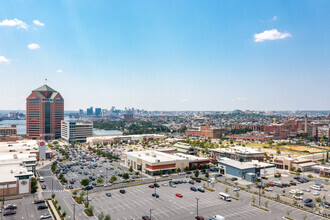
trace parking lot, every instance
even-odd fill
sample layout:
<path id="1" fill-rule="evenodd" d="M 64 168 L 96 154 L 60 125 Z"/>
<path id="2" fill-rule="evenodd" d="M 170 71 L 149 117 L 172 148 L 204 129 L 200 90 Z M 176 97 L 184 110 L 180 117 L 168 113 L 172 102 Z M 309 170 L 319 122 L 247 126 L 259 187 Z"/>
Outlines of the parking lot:
<path id="1" fill-rule="evenodd" d="M 21 199 L 6 201 L 5 204 L 6 205 L 10 204 L 17 205 L 16 213 L 15 215 L 7 216 L 3 216 L 3 219 L 14 220 L 24 219 L 35 220 L 39 220 L 41 215 L 46 213 L 50 213 L 50 209 L 37 210 L 38 205 L 33 203 L 34 200 L 37 200 L 37 196 L 27 196 L 22 199 Z M 51 219 L 53 218 L 48 218 Z"/>
<path id="2" fill-rule="evenodd" d="M 188 183 L 184 184 L 180 184 L 175 188 L 162 186 L 156 190 L 160 197 L 156 198 L 152 197 L 152 193 L 156 192 L 154 188 L 150 188 L 146 185 L 132 187 L 126 188 L 126 194 L 120 194 L 118 190 L 110 190 L 112 197 L 106 197 L 105 192 L 91 193 L 92 200 L 90 204 L 94 205 L 96 215 L 102 212 L 111 215 L 112 219 L 141 219 L 142 216 L 149 215 L 152 208 L 152 217 L 156 219 L 193 219 L 197 212 L 197 197 L 198 199 L 199 215 L 206 217 L 210 217 L 217 214 L 226 217 L 226 219 L 266 219 L 268 215 L 268 219 L 282 219 L 288 207 L 279 203 L 271 201 L 269 202 L 272 212 L 270 213 L 264 211 L 250 206 L 252 195 L 246 192 L 240 192 L 239 201 L 234 200 L 227 202 L 218 198 L 218 192 L 224 192 L 227 186 L 217 183 L 214 192 L 204 191 L 206 193 L 190 191 L 191 184 Z M 304 212 L 291 208 L 294 216 L 300 216 L 302 220 Z M 305 212 L 307 219 L 320 219 L 319 217 Z M 175 196 L 176 193 L 180 193 L 184 196 L 181 198 Z M 228 194 L 235 195 L 231 188 Z M 194 186 L 197 187 L 204 184 L 195 183 Z"/>

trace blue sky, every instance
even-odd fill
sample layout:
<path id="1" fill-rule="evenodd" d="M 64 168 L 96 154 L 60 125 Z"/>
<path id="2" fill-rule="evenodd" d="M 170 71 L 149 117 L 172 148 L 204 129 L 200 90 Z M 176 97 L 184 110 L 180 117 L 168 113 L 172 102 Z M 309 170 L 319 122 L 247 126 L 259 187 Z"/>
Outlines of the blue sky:
<path id="1" fill-rule="evenodd" d="M 65 110 L 74 110 L 91 106 L 106 108 L 113 106 L 118 108 L 131 107 L 153 110 L 230 110 L 239 109 L 262 110 L 330 110 L 330 24 L 330 1 L 219 1 L 163 1 L 110 1 L 74 0 L 52 1 L 48 0 L 32 1 L 17 0 L 1 2 L 0 12 L 0 109 L 25 109 L 25 99 L 31 91 L 44 83 L 44 79 L 48 78 L 48 84 L 62 94 L 65 99 Z"/>

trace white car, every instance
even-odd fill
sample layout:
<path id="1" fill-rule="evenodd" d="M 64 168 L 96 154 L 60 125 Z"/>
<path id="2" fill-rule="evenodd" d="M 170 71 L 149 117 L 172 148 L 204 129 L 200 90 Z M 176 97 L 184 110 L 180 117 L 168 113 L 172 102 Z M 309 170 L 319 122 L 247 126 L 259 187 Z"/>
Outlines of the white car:
<path id="1" fill-rule="evenodd" d="M 160 185 L 167 187 L 169 185 L 167 183 L 163 183 Z"/>
<path id="2" fill-rule="evenodd" d="M 320 193 L 316 191 L 312 193 L 314 194 L 312 195 L 316 196 L 320 195 Z"/>
<path id="3" fill-rule="evenodd" d="M 294 194 L 298 191 L 293 189 L 289 191 L 289 193 Z"/>
<path id="4" fill-rule="evenodd" d="M 302 200 L 303 199 L 302 196 L 293 195 L 293 199 L 294 198 L 298 200 Z"/>
<path id="5" fill-rule="evenodd" d="M 52 218 L 52 215 L 50 213 L 46 213 L 42 215 L 41 214 L 40 219 L 45 219 Z"/>
<path id="6" fill-rule="evenodd" d="M 316 190 L 321 191 L 321 188 L 320 187 L 316 185 L 312 185 L 311 187 L 310 185 L 310 188 Z"/>
<path id="7" fill-rule="evenodd" d="M 169 175 L 167 174 L 163 174 L 162 177 L 169 177 Z"/>
<path id="8" fill-rule="evenodd" d="M 104 184 L 104 187 L 108 187 L 111 186 L 111 183 L 108 183 Z"/>
<path id="9" fill-rule="evenodd" d="M 233 191 L 236 191 L 234 192 L 239 191 L 240 191 L 240 188 L 238 187 L 234 188 Z"/>
<path id="10" fill-rule="evenodd" d="M 273 188 L 271 187 L 266 187 L 265 190 L 268 191 L 273 191 Z"/>
<path id="11" fill-rule="evenodd" d="M 179 175 L 185 175 L 187 173 L 183 172 L 180 172 Z"/>
<path id="12" fill-rule="evenodd" d="M 92 199 L 92 197 L 90 196 L 86 197 L 85 196 L 85 200 L 91 201 Z"/>
<path id="13" fill-rule="evenodd" d="M 298 190 L 295 192 L 301 195 L 305 194 L 302 192 L 304 191 L 299 190 Z"/>
<path id="14" fill-rule="evenodd" d="M 305 189 L 301 189 L 303 190 L 301 191 L 310 192 L 312 191 L 308 188 L 304 188 Z"/>

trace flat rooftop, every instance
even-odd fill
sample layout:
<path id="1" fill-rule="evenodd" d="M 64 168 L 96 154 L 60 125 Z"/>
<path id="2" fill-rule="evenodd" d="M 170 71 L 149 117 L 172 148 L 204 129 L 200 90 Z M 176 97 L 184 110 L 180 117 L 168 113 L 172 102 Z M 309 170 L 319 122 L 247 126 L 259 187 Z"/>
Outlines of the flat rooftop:
<path id="1" fill-rule="evenodd" d="M 194 155 L 190 155 L 182 153 L 176 153 L 173 155 L 180 157 L 188 159 L 190 161 L 205 161 L 210 159 L 207 158 L 199 157 Z"/>
<path id="2" fill-rule="evenodd" d="M 220 158 L 222 159 L 218 160 L 219 162 L 236 168 L 241 169 L 259 168 L 266 167 L 271 167 L 276 165 L 272 164 L 261 162 L 254 160 L 247 162 L 241 162 L 227 158 Z"/>
<path id="3" fill-rule="evenodd" d="M 240 146 L 235 146 L 233 147 L 225 148 L 215 149 L 211 150 L 214 151 L 224 153 L 236 153 L 253 154 L 262 154 L 264 153 L 253 148 Z"/>
<path id="4" fill-rule="evenodd" d="M 129 156 L 136 157 L 150 163 L 153 163 L 158 162 L 156 163 L 163 162 L 170 162 L 180 160 L 184 161 L 189 159 L 178 156 L 153 150 L 148 150 L 146 151 L 127 152 L 124 153 Z"/>

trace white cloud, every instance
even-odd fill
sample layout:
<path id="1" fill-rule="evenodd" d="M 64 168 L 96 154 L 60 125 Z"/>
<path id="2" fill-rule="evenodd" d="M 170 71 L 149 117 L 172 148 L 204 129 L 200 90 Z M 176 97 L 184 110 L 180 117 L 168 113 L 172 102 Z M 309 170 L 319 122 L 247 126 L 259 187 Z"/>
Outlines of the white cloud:
<path id="1" fill-rule="evenodd" d="M 182 99 L 179 101 L 184 103 L 188 101 L 188 99 Z"/>
<path id="2" fill-rule="evenodd" d="M 9 64 L 11 60 L 3 56 L 0 56 L 0 63 L 2 63 Z"/>
<path id="3" fill-rule="evenodd" d="M 0 26 L 4 26 L 17 27 L 19 30 L 19 28 L 28 29 L 28 25 L 24 22 L 15 18 L 16 19 L 10 20 L 6 19 L 0 22 Z"/>
<path id="4" fill-rule="evenodd" d="M 43 26 L 46 25 L 38 20 L 33 20 L 33 23 L 36 25 L 41 26 Z"/>
<path id="5" fill-rule="evenodd" d="M 258 33 L 254 34 L 254 41 L 257 42 L 263 42 L 265 40 L 271 40 L 284 39 L 288 37 L 291 37 L 291 34 L 289 33 L 282 33 L 277 30 L 277 29 L 273 29 L 271 30 L 267 30 L 261 33 Z"/>
<path id="6" fill-rule="evenodd" d="M 272 19 L 273 21 L 277 21 L 278 17 L 276 16 L 275 15 Z"/>
<path id="7" fill-rule="evenodd" d="M 59 73 L 62 73 L 62 70 L 60 69 L 55 72 Z"/>
<path id="8" fill-rule="evenodd" d="M 32 43 L 28 45 L 28 48 L 32 50 L 35 50 L 40 48 L 40 46 L 38 44 Z"/>

